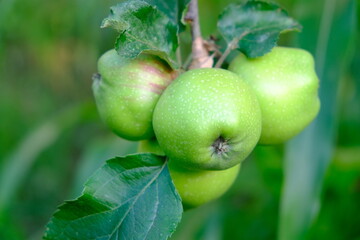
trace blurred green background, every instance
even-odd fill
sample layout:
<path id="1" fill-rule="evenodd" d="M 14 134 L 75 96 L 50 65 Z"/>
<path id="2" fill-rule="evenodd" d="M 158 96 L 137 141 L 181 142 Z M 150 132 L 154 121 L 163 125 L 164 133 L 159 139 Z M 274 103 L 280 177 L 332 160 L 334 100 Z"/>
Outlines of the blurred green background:
<path id="1" fill-rule="evenodd" d="M 114 156 L 135 152 L 137 144 L 119 139 L 107 130 L 100 120 L 96 110 L 91 90 L 91 76 L 96 70 L 96 61 L 101 54 L 113 46 L 116 35 L 113 31 L 99 28 L 101 21 L 117 1 L 97 1 L 75 0 L 51 1 L 29 0 L 1 0 L 0 5 L 0 240 L 25 239 L 41 239 L 46 224 L 58 205 L 65 200 L 78 196 L 87 177 L 106 160 Z M 301 33 L 287 33 L 280 37 L 280 44 L 305 48 L 315 56 L 316 69 L 321 81 L 320 95 L 323 107 L 316 121 L 300 135 L 285 145 L 266 147 L 258 147 L 245 163 L 235 184 L 221 199 L 185 213 L 179 228 L 172 238 L 176 240 L 204 239 L 209 240 L 226 239 L 265 240 L 272 239 L 290 240 L 301 239 L 360 240 L 360 30 L 359 3 L 354 0 L 280 0 L 280 4 L 293 16 L 300 21 L 304 28 Z M 233 1 L 200 0 L 200 11 L 203 35 L 207 36 L 215 32 L 217 17 L 222 8 Z"/>

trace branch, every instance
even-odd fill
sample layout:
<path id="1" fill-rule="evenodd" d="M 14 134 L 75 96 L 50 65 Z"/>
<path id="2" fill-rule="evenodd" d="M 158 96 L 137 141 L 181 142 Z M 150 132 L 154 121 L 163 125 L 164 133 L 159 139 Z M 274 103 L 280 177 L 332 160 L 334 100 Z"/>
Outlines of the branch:
<path id="1" fill-rule="evenodd" d="M 209 54 L 207 50 L 204 45 L 204 42 L 201 36 L 200 24 L 199 23 L 198 1 L 196 0 L 191 0 L 188 12 L 185 18 L 185 21 L 190 24 L 191 28 L 193 42 L 192 43 L 192 54 L 193 60 L 189 67 L 189 69 L 201 68 L 207 68 L 207 67 L 211 68 L 213 64 L 213 58 L 209 56 Z"/>

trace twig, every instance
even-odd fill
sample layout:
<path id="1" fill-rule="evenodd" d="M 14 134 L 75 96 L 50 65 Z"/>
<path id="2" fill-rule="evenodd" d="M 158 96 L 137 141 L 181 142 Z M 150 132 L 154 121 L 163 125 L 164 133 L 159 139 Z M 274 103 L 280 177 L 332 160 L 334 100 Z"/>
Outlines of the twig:
<path id="1" fill-rule="evenodd" d="M 192 52 L 193 60 L 190 65 L 189 69 L 209 67 L 212 67 L 213 63 L 213 59 L 209 57 L 209 54 L 206 48 L 205 48 L 203 40 L 201 36 L 200 24 L 199 23 L 198 1 L 196 0 L 191 0 L 188 12 L 185 18 L 185 21 L 189 23 L 191 27 L 192 37 L 193 41 L 192 42 Z"/>

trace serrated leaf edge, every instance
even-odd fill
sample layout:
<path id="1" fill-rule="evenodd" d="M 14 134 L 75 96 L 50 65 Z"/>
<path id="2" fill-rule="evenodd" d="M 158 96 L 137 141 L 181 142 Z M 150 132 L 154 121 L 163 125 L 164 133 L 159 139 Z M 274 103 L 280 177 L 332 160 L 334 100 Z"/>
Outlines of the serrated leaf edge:
<path id="1" fill-rule="evenodd" d="M 278 8 L 276 9 L 271 10 L 273 11 L 280 10 L 284 16 L 284 17 L 288 17 L 292 21 L 292 25 L 289 28 L 279 31 L 273 43 L 271 43 L 272 48 L 271 46 L 270 52 L 273 47 L 277 46 L 277 42 L 281 34 L 286 32 L 293 31 L 301 32 L 302 28 L 302 25 L 297 21 L 288 15 L 288 12 L 280 6 L 274 3 L 270 2 L 254 0 L 249 0 L 249 1 L 242 3 L 232 3 L 227 6 L 220 14 L 218 18 L 218 30 L 219 28 L 219 20 L 222 16 L 226 14 L 228 10 L 229 9 L 233 7 L 239 7 L 239 8 L 251 2 L 257 4 L 255 3 L 267 4 L 271 6 Z M 259 28 L 257 29 L 252 29 L 251 32 L 245 31 L 239 36 L 234 38 L 229 41 L 227 39 L 224 35 L 222 31 L 219 30 L 219 33 L 228 44 L 231 48 L 240 50 L 239 44 L 242 39 L 243 41 L 245 37 L 252 32 L 263 30 L 264 29 Z M 265 54 L 259 55 L 255 55 L 250 58 L 255 58 L 260 57 L 266 54 L 267 52 L 263 53 Z M 268 28 L 270 27 L 265 27 Z"/>

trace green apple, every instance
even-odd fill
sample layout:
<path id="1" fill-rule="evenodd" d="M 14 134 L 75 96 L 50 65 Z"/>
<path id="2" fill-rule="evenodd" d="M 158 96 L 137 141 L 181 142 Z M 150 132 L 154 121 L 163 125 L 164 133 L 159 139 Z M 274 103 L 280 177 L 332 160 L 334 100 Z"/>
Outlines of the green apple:
<path id="1" fill-rule="evenodd" d="M 98 70 L 99 74 L 94 75 L 93 90 L 99 113 L 106 125 L 115 133 L 119 136 L 129 140 L 135 140 L 146 139 L 154 136 L 152 125 L 152 117 L 155 106 L 160 96 L 164 90 L 177 75 L 167 64 L 157 57 L 149 55 L 141 55 L 135 59 L 131 60 L 120 57 L 115 50 L 110 50 L 100 57 L 98 64 Z"/>
<path id="2" fill-rule="evenodd" d="M 219 197 L 227 191 L 233 183 L 236 178 L 240 168 L 240 164 L 225 170 L 216 171 L 202 170 L 191 170 L 179 167 L 170 159 L 169 162 L 169 171 L 176 188 L 182 199 L 185 209 L 196 207 Z M 138 152 L 143 152 L 154 153 L 160 155 L 165 155 L 155 138 L 150 140 L 144 140 L 139 143 Z"/>
<path id="3" fill-rule="evenodd" d="M 314 69 L 314 61 L 312 55 L 306 51 L 301 49 L 281 47 L 274 47 L 271 52 L 261 57 L 253 59 L 248 59 L 242 53 L 231 62 L 229 69 L 243 78 L 254 89 L 260 104 L 262 115 L 262 131 L 259 144 L 276 144 L 281 143 L 293 137 L 303 130 L 316 116 L 320 107 L 320 102 L 318 96 L 319 81 Z"/>
<path id="4" fill-rule="evenodd" d="M 250 87 L 237 75 L 227 70 L 211 68 L 202 68 L 188 71 L 179 76 L 164 92 L 160 98 L 155 108 L 153 118 L 153 124 L 156 137 L 165 153 L 173 162 L 184 168 L 198 170 L 223 170 L 237 165 L 249 155 L 259 140 L 261 129 L 261 112 L 255 95 Z"/>
<path id="5" fill-rule="evenodd" d="M 230 168 L 223 170 L 191 170 L 182 168 L 177 165 L 170 159 L 169 166 L 170 174 L 172 178 L 176 188 L 182 199 L 183 204 L 186 209 L 196 207 L 208 202 L 216 199 L 223 195 L 231 186 L 235 180 L 240 169 L 240 164 L 234 166 Z"/>
<path id="6" fill-rule="evenodd" d="M 138 149 L 137 151 L 141 153 L 153 153 L 161 156 L 165 156 L 165 155 L 164 151 L 163 151 L 155 138 L 153 138 L 151 139 L 143 140 L 139 142 Z"/>

